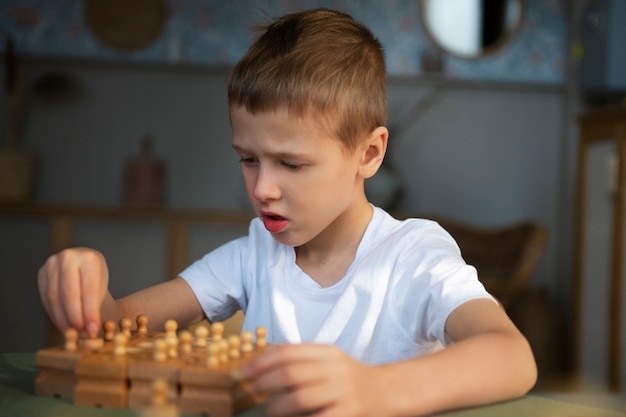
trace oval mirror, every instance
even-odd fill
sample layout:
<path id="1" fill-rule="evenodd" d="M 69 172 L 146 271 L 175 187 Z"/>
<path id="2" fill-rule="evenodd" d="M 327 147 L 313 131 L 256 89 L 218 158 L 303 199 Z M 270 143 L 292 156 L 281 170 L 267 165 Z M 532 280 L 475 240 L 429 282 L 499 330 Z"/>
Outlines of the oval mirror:
<path id="1" fill-rule="evenodd" d="M 421 0 L 421 16 L 426 32 L 435 44 L 448 53 L 465 58 L 476 58 L 495 51 L 501 48 L 521 26 L 523 14 L 523 0 Z"/>

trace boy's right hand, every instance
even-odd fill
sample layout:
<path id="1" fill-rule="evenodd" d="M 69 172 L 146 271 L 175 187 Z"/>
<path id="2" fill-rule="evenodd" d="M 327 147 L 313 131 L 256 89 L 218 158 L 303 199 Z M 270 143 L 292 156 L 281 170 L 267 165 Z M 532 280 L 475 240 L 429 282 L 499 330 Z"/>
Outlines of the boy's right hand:
<path id="1" fill-rule="evenodd" d="M 96 250 L 84 248 L 70 248 L 62 251 L 49 257 L 39 271 L 38 276 L 38 282 L 39 292 L 44 306 L 49 316 L 56 326 L 62 331 L 70 327 L 74 327 L 89 334 L 93 334 L 99 331 L 101 316 L 101 306 L 108 293 L 108 269 L 103 255 Z"/>

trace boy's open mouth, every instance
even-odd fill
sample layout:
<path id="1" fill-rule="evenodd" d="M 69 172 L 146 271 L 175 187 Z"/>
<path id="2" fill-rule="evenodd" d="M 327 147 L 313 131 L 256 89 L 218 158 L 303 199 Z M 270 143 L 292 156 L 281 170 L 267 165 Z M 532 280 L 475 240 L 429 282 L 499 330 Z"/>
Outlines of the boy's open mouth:
<path id="1" fill-rule="evenodd" d="M 263 215 L 262 220 L 266 229 L 271 233 L 277 233 L 283 230 L 287 225 L 288 221 L 284 217 L 276 215 Z"/>

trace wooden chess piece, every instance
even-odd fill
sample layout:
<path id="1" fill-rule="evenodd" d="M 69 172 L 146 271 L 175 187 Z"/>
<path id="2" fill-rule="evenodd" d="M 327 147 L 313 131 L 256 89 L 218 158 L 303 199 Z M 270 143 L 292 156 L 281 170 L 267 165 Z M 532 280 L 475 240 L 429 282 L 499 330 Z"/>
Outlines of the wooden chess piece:
<path id="1" fill-rule="evenodd" d="M 192 349 L 192 342 L 193 338 L 192 333 L 186 330 L 182 330 L 184 331 L 181 331 L 178 338 L 179 338 L 179 348 L 182 354 L 186 355 L 187 354 L 191 353 Z"/>
<path id="2" fill-rule="evenodd" d="M 228 337 L 228 355 L 230 360 L 236 360 L 240 358 L 240 350 L 239 350 L 241 342 L 239 336 L 235 335 L 232 335 Z"/>
<path id="3" fill-rule="evenodd" d="M 253 336 L 252 332 L 248 331 L 244 331 L 241 335 L 241 352 L 244 357 L 248 356 L 252 353 L 254 348 L 253 341 Z"/>
<path id="4" fill-rule="evenodd" d="M 176 321 L 170 319 L 165 322 L 164 327 L 166 333 L 165 338 L 168 343 L 172 344 L 177 343 L 178 338 L 176 333 L 177 329 L 178 326 Z"/>
<path id="5" fill-rule="evenodd" d="M 216 322 L 211 324 L 211 340 L 215 342 L 219 342 L 223 337 L 224 327 L 223 323 L 219 322 Z"/>
<path id="6" fill-rule="evenodd" d="M 141 409 L 139 415 L 141 417 L 178 417 L 179 414 L 175 404 L 171 404 L 168 398 L 168 383 L 162 378 L 156 378 L 151 385 L 151 397 L 150 406 Z"/>
<path id="7" fill-rule="evenodd" d="M 258 351 L 260 351 L 264 350 L 267 344 L 266 340 L 266 336 L 267 332 L 266 328 L 262 326 L 258 326 L 255 332 L 256 336 L 256 339 L 255 346 Z"/>
<path id="8" fill-rule="evenodd" d="M 122 356 L 126 355 L 127 351 L 126 347 L 128 339 L 127 338 L 123 333 L 119 333 L 117 334 L 116 334 L 113 340 L 114 348 L 112 353 L 116 356 Z"/>
<path id="9" fill-rule="evenodd" d="M 205 348 L 207 345 L 207 339 L 209 331 L 205 325 L 198 325 L 195 329 L 195 346 L 201 348 Z"/>
<path id="10" fill-rule="evenodd" d="M 147 334 L 148 332 L 148 319 L 147 315 L 143 314 L 139 314 L 136 319 L 137 329 L 137 334 L 143 336 Z"/>
<path id="11" fill-rule="evenodd" d="M 116 326 L 115 322 L 112 320 L 106 320 L 103 324 L 103 335 L 104 341 L 108 342 L 112 342 L 114 338 L 115 334 Z"/>
<path id="12" fill-rule="evenodd" d="M 131 319 L 127 318 L 122 318 L 119 323 L 120 331 L 123 334 L 128 338 L 132 337 L 131 336 L 131 331 L 132 323 Z"/>
<path id="13" fill-rule="evenodd" d="M 158 339 L 154 341 L 153 360 L 157 362 L 162 362 L 166 361 L 167 357 L 167 342 L 163 339 Z"/>
<path id="14" fill-rule="evenodd" d="M 208 347 L 208 351 L 207 364 L 210 368 L 216 368 L 219 366 L 220 362 L 219 356 L 220 354 L 220 348 L 219 343 L 217 343 L 211 342 Z"/>
<path id="15" fill-rule="evenodd" d="M 64 337 L 65 341 L 64 349 L 68 351 L 76 351 L 77 349 L 77 343 L 79 335 L 77 330 L 74 328 L 69 327 L 71 328 L 66 329 L 64 333 Z"/>
<path id="16" fill-rule="evenodd" d="M 97 333 L 89 333 L 86 338 L 79 339 L 79 345 L 84 348 L 88 349 L 92 349 L 92 350 L 101 348 L 104 344 L 104 338 L 99 338 Z"/>
<path id="17" fill-rule="evenodd" d="M 223 339 L 219 340 L 221 341 L 216 342 L 219 347 L 219 362 L 223 364 L 227 363 L 229 359 L 228 350 L 229 350 L 229 346 L 227 340 Z"/>
<path id="18" fill-rule="evenodd" d="M 159 407 L 164 407 L 167 403 L 167 390 L 168 386 L 165 380 L 161 378 L 158 378 L 153 381 L 152 386 L 152 406 Z"/>
<path id="19" fill-rule="evenodd" d="M 164 327 L 166 332 L 165 339 L 167 346 L 167 354 L 169 358 L 174 358 L 178 357 L 178 337 L 176 331 L 178 326 L 176 320 L 167 320 Z"/>

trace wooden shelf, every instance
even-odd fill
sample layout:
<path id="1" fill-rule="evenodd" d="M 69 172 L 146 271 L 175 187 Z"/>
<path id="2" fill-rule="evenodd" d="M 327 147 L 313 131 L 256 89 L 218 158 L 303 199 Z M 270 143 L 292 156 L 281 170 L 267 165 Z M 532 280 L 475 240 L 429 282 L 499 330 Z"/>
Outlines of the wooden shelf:
<path id="1" fill-rule="evenodd" d="M 148 221 L 164 223 L 168 228 L 168 276 L 172 278 L 188 265 L 189 226 L 193 224 L 218 224 L 247 225 L 254 216 L 253 212 L 241 211 L 189 209 L 176 209 L 159 207 L 74 205 L 41 203 L 0 203 L 0 216 L 27 217 L 40 217 L 45 219 L 49 222 L 50 236 L 50 253 L 54 253 L 73 245 L 73 231 L 75 221 L 85 219 L 101 219 L 117 221 Z"/>
<path id="2" fill-rule="evenodd" d="M 174 209 L 162 207 L 109 206 L 81 205 L 76 205 L 41 203 L 0 203 L 0 214 L 4 215 L 27 216 L 63 216 L 75 218 L 98 218 L 118 220 L 182 221 L 190 223 L 212 223 L 247 224 L 255 215 L 251 212 L 243 211 L 188 209 Z"/>

